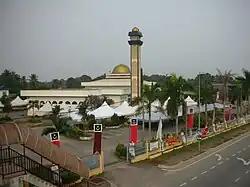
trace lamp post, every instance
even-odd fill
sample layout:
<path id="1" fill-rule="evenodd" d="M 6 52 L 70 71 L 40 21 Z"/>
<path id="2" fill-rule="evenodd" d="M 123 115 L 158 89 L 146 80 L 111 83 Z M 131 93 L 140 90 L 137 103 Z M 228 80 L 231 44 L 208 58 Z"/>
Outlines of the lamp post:
<path id="1" fill-rule="evenodd" d="M 198 119 L 198 129 L 200 133 L 201 127 L 200 125 L 201 121 L 201 114 L 200 116 L 201 111 L 200 107 L 201 93 L 200 94 L 201 90 L 201 87 L 200 89 L 201 85 L 201 78 L 200 77 L 201 73 L 199 71 L 199 78 L 198 93 L 198 103 L 199 107 L 198 105 L 199 110 Z M 200 153 L 201 147 L 201 143 L 199 139 L 198 144 L 198 150 Z"/>

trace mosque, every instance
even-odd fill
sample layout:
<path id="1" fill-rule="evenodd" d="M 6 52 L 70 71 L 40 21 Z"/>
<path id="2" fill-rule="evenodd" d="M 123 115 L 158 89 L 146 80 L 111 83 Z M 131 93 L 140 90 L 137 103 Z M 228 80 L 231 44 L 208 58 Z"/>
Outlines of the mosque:
<path id="1" fill-rule="evenodd" d="M 143 36 L 139 29 L 135 27 L 128 35 L 131 38 L 128 42 L 130 46 L 130 69 L 127 65 L 121 64 L 115 66 L 112 72 L 106 75 L 106 78 L 99 80 L 87 82 L 82 82 L 81 85 L 84 88 L 78 89 L 62 89 L 40 90 L 21 90 L 20 95 L 28 98 L 28 100 L 38 100 L 41 105 L 49 101 L 52 104 L 58 104 L 77 105 L 90 95 L 105 96 L 111 99 L 115 102 L 115 105 L 120 105 L 123 101 L 127 101 L 131 98 L 140 96 L 141 84 L 141 47 L 143 43 L 141 39 Z M 151 85 L 152 83 L 144 80 L 143 84 Z"/>

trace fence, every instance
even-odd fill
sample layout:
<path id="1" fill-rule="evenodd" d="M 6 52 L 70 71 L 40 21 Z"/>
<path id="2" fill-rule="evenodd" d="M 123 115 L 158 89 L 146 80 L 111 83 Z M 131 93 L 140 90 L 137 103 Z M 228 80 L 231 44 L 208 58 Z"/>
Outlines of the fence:
<path id="1" fill-rule="evenodd" d="M 152 159 L 161 155 L 183 147 L 183 143 L 180 139 L 179 137 L 165 137 L 167 138 L 163 138 L 160 140 L 148 141 L 144 141 L 137 143 L 139 144 L 132 145 L 128 145 L 127 150 L 127 161 L 131 161 L 129 162 L 134 163 L 144 160 L 148 159 Z M 221 133 L 238 127 L 246 124 L 250 123 L 250 115 L 249 115 L 236 121 L 235 119 L 227 122 L 226 126 L 222 123 L 217 125 L 217 130 L 215 133 L 213 130 L 203 138 L 206 139 Z M 187 143 L 190 144 L 194 143 L 198 140 L 198 136 L 191 141 Z"/>

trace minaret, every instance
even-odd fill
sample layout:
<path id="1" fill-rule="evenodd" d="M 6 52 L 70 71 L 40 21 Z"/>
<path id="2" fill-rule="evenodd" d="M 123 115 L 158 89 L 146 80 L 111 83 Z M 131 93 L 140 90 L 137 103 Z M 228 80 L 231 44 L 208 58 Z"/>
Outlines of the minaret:
<path id="1" fill-rule="evenodd" d="M 131 78 L 131 99 L 135 98 L 136 97 L 140 97 L 141 95 L 141 53 L 141 47 L 143 43 L 144 42 L 140 40 L 143 36 L 142 34 L 137 27 L 134 27 L 130 33 L 129 31 L 128 37 L 129 35 L 130 39 L 128 42 L 130 46 L 130 60 Z"/>

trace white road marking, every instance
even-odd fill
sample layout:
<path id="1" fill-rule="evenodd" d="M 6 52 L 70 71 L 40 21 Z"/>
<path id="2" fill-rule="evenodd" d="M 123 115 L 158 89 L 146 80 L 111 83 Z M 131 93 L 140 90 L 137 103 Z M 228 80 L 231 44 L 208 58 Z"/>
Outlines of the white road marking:
<path id="1" fill-rule="evenodd" d="M 242 152 L 240 151 L 237 152 L 238 154 Z"/>
<path id="2" fill-rule="evenodd" d="M 196 175 L 195 177 L 194 177 L 191 179 L 192 181 L 198 178 Z"/>
<path id="3" fill-rule="evenodd" d="M 211 170 L 215 168 L 217 166 L 213 166 L 210 168 Z"/>
<path id="4" fill-rule="evenodd" d="M 250 145 L 247 146 L 250 148 Z"/>
<path id="5" fill-rule="evenodd" d="M 218 154 L 215 154 L 216 157 L 218 157 L 217 161 L 220 161 L 222 158 L 222 156 Z"/>
<path id="6" fill-rule="evenodd" d="M 227 158 L 225 160 L 227 161 L 231 158 Z"/>
<path id="7" fill-rule="evenodd" d="M 240 179 L 241 178 L 237 178 L 237 180 L 236 178 L 234 182 L 238 182 Z"/>
<path id="8" fill-rule="evenodd" d="M 198 160 L 181 168 L 175 169 L 170 169 L 167 171 L 172 172 L 176 172 L 181 171 L 200 162 L 214 155 L 214 154 L 226 149 L 227 148 L 232 146 L 233 145 L 234 145 L 239 142 L 247 138 L 248 138 L 250 133 L 247 133 L 247 134 L 240 138 L 234 141 L 234 140 L 231 141 L 233 142 L 221 148 L 210 154 L 205 156 Z M 250 143 L 249 146 L 250 148 Z"/>
<path id="9" fill-rule="evenodd" d="M 219 162 L 218 165 L 224 164 L 223 163 L 223 162 Z"/>
<path id="10" fill-rule="evenodd" d="M 236 154 L 233 154 L 232 157 L 236 156 Z"/>
<path id="11" fill-rule="evenodd" d="M 180 187 L 184 186 L 185 184 L 186 186 L 186 182 L 185 182 L 181 184 Z"/>
<path id="12" fill-rule="evenodd" d="M 247 150 L 245 149 L 247 148 L 243 148 L 243 151 Z"/>
<path id="13" fill-rule="evenodd" d="M 248 170 L 244 173 L 247 174 L 249 173 L 249 170 Z"/>
<path id="14" fill-rule="evenodd" d="M 207 173 L 207 171 L 205 171 L 201 173 L 202 175 Z"/>
<path id="15" fill-rule="evenodd" d="M 242 158 L 237 157 L 237 161 L 238 160 L 242 161 L 244 165 L 248 166 L 250 163 L 250 161 L 247 162 L 247 161 Z"/>

